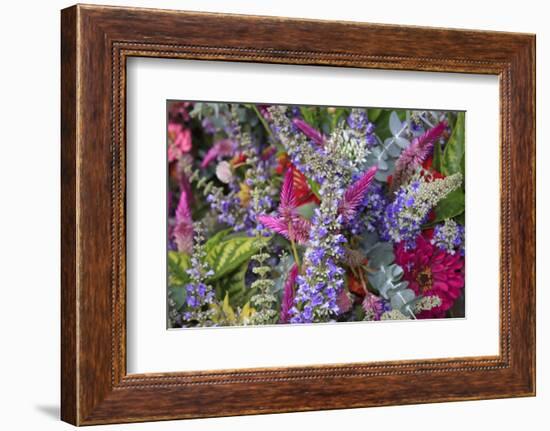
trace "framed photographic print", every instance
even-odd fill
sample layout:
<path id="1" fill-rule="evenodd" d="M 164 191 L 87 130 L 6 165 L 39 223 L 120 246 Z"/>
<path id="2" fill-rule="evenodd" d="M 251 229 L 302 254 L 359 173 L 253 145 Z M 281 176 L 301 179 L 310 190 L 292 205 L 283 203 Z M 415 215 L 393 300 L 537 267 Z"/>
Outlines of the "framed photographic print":
<path id="1" fill-rule="evenodd" d="M 534 35 L 80 5 L 62 10 L 62 420 L 80 425 L 526 396 L 535 395 L 535 40 Z"/>

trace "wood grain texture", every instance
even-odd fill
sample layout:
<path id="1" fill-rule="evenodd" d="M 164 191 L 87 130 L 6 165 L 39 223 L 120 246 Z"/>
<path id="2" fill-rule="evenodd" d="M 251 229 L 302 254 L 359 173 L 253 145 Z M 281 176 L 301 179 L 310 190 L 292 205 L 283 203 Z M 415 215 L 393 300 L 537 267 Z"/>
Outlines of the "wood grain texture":
<path id="1" fill-rule="evenodd" d="M 62 419 L 76 425 L 326 409 L 535 395 L 535 87 L 535 39 L 534 35 L 229 15 L 79 5 L 62 11 L 62 413 Z M 500 76 L 501 134 L 501 207 L 500 354 L 495 357 L 446 358 L 429 360 L 300 367 L 126 375 L 125 324 L 126 288 L 125 245 L 125 143 L 126 58 L 133 56 L 391 69 L 493 74 Z"/>

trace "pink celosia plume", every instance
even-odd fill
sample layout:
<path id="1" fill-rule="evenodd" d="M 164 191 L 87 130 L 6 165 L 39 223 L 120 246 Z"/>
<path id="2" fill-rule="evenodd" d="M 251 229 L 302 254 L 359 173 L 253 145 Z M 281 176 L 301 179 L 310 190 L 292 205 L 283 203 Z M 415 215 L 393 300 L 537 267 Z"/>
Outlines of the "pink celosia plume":
<path id="1" fill-rule="evenodd" d="M 393 175 L 392 185 L 392 189 L 396 189 L 405 182 L 410 175 L 426 160 L 431 153 L 436 140 L 442 135 L 447 126 L 447 121 L 442 121 L 422 135 L 414 139 L 411 143 L 401 154 L 395 165 L 395 171 Z"/>
<path id="2" fill-rule="evenodd" d="M 288 275 L 284 286 L 280 314 L 280 323 L 288 323 L 290 319 L 291 315 L 290 311 L 293 305 L 294 295 L 294 287 L 298 274 L 299 274 L 297 265 L 294 263 Z"/>
<path id="3" fill-rule="evenodd" d="M 273 216 L 269 215 L 260 215 L 258 219 L 262 225 L 290 240 L 295 241 L 301 244 L 305 244 L 308 240 L 311 227 L 310 221 L 301 217 L 296 211 L 298 200 L 294 188 L 294 175 L 292 167 L 286 171 L 281 189 L 279 205 L 277 215 Z"/>
<path id="4" fill-rule="evenodd" d="M 299 118 L 294 118 L 292 121 L 295 126 L 303 133 L 318 145 L 323 145 L 325 139 L 323 135 L 317 130 L 303 120 Z"/>
<path id="5" fill-rule="evenodd" d="M 378 168 L 374 166 L 368 170 L 356 181 L 347 188 L 339 205 L 339 212 L 342 216 L 345 222 L 351 221 L 355 216 L 360 206 L 364 199 L 366 192 L 375 176 Z"/>
<path id="6" fill-rule="evenodd" d="M 175 216 L 176 224 L 172 232 L 172 236 L 176 244 L 178 251 L 191 254 L 193 246 L 193 224 L 190 207 L 188 193 L 182 188 L 179 202 L 175 212 Z"/>

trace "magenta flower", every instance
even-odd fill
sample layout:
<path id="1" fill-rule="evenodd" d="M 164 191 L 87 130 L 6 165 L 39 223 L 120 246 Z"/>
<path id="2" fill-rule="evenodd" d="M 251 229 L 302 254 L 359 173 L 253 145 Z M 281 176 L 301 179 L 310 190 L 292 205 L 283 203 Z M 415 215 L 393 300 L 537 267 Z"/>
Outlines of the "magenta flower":
<path id="1" fill-rule="evenodd" d="M 346 313 L 351 309 L 353 304 L 352 303 L 348 295 L 345 290 L 346 289 L 341 289 L 336 299 L 336 303 L 338 307 L 338 314 L 342 314 Z"/>
<path id="2" fill-rule="evenodd" d="M 288 323 L 290 319 L 291 315 L 290 310 L 293 306 L 294 296 L 294 287 L 297 277 L 299 273 L 297 264 L 293 264 L 289 272 L 284 286 L 280 314 L 280 323 Z"/>
<path id="3" fill-rule="evenodd" d="M 395 171 L 393 175 L 392 186 L 394 190 L 404 183 L 409 176 L 418 168 L 419 168 L 431 153 L 435 142 L 443 133 L 447 125 L 447 121 L 442 121 L 422 135 L 414 139 L 411 143 L 401 154 L 395 165 Z"/>
<path id="4" fill-rule="evenodd" d="M 211 162 L 219 157 L 224 157 L 232 155 L 234 151 L 235 147 L 235 142 L 230 139 L 223 139 L 216 142 L 209 150 L 206 154 L 201 164 L 201 168 L 206 168 Z"/>
<path id="5" fill-rule="evenodd" d="M 168 135 L 169 141 L 168 154 L 168 158 L 169 162 L 179 159 L 185 153 L 189 152 L 192 146 L 191 135 L 190 129 L 184 128 L 181 124 L 172 122 L 168 124 Z"/>
<path id="6" fill-rule="evenodd" d="M 303 219 L 296 210 L 298 206 L 298 199 L 294 189 L 293 180 L 294 177 L 293 168 L 289 168 L 286 172 L 283 184 L 281 190 L 279 206 L 276 216 L 264 215 L 260 215 L 258 219 L 260 223 L 269 229 L 281 235 L 290 240 L 301 244 L 305 244 L 309 237 L 309 233 L 311 226 L 309 220 Z"/>
<path id="7" fill-rule="evenodd" d="M 356 181 L 347 188 L 341 201 L 338 209 L 343 218 L 344 222 L 349 222 L 353 220 L 361 204 L 363 203 L 365 194 L 373 179 L 377 171 L 377 167 L 373 166 L 368 170 Z"/>
<path id="8" fill-rule="evenodd" d="M 379 297 L 369 292 L 368 291 L 362 302 L 362 306 L 365 312 L 371 315 L 373 320 L 379 320 L 384 311 L 384 301 Z"/>
<path id="9" fill-rule="evenodd" d="M 292 121 L 295 126 L 303 133 L 318 145 L 323 145 L 325 140 L 324 136 L 317 130 L 303 120 L 295 117 Z"/>
<path id="10" fill-rule="evenodd" d="M 404 269 L 404 280 L 409 281 L 409 286 L 417 295 L 428 296 L 438 296 L 441 301 L 441 305 L 430 310 L 423 311 L 417 317 L 422 318 L 445 317 L 445 312 L 452 307 L 456 299 L 460 297 L 464 284 L 464 258 L 458 253 L 452 255 L 431 244 L 430 239 L 426 233 L 418 236 L 416 240 L 416 247 L 411 249 L 407 250 L 403 241 L 395 247 L 395 262 Z"/>
<path id="11" fill-rule="evenodd" d="M 176 224 L 172 232 L 172 236 L 176 244 L 178 251 L 190 254 L 192 252 L 193 244 L 193 225 L 188 196 L 188 192 L 182 187 L 179 203 L 175 213 Z"/>

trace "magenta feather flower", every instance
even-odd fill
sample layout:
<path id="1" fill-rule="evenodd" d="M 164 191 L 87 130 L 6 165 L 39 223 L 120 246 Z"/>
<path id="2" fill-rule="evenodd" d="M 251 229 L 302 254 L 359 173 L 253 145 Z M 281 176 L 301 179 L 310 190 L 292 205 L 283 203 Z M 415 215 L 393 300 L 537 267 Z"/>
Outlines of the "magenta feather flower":
<path id="1" fill-rule="evenodd" d="M 289 168 L 286 172 L 281 191 L 279 205 L 276 216 L 264 215 L 260 215 L 258 219 L 260 223 L 269 229 L 281 235 L 290 240 L 295 241 L 301 244 L 305 244 L 309 237 L 309 233 L 311 226 L 309 220 L 301 218 L 297 211 L 296 212 L 298 200 L 294 187 L 293 182 L 294 175 L 293 168 Z"/>
<path id="2" fill-rule="evenodd" d="M 291 315 L 290 310 L 293 306 L 294 294 L 294 287 L 298 274 L 299 274 L 297 265 L 294 264 L 289 272 L 284 286 L 280 314 L 280 323 L 288 323 L 290 319 Z"/>
<path id="3" fill-rule="evenodd" d="M 411 143 L 401 154 L 396 163 L 392 183 L 392 189 L 396 189 L 407 180 L 407 179 L 428 157 L 431 153 L 435 142 L 443 133 L 447 125 L 447 121 L 442 121 L 422 135 L 414 139 Z"/>
<path id="4" fill-rule="evenodd" d="M 175 212 L 176 224 L 172 232 L 172 236 L 176 244 L 178 251 L 190 254 L 192 252 L 193 244 L 193 224 L 189 202 L 189 196 L 184 187 L 182 189 L 179 202 Z"/>
<path id="5" fill-rule="evenodd" d="M 342 216 L 345 222 L 350 222 L 355 216 L 360 206 L 364 199 L 365 194 L 376 174 L 377 170 L 377 166 L 373 166 L 368 170 L 356 181 L 347 188 L 339 205 L 339 212 Z"/>
<path id="6" fill-rule="evenodd" d="M 324 136 L 317 130 L 303 120 L 295 117 L 292 121 L 295 126 L 303 133 L 318 145 L 323 145 L 325 140 Z"/>

